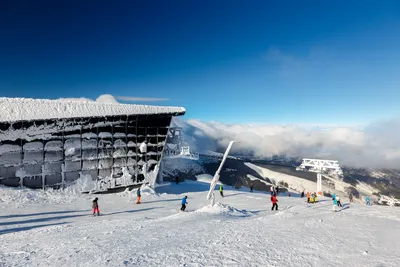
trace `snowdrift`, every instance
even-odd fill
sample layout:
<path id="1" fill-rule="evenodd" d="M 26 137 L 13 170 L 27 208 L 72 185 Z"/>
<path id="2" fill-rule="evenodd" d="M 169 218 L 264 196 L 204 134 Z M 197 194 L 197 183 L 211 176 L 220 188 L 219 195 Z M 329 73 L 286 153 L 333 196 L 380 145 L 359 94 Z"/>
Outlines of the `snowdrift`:
<path id="1" fill-rule="evenodd" d="M 244 210 L 239 210 L 235 208 L 228 205 L 217 202 L 214 206 L 208 205 L 193 212 L 196 213 L 204 213 L 218 215 L 224 215 L 240 217 L 246 217 L 254 215 L 254 213 L 250 211 Z"/>
<path id="2" fill-rule="evenodd" d="M 81 194 L 76 192 L 74 189 L 64 190 L 47 189 L 45 190 L 37 190 L 25 188 L 24 187 L 12 188 L 4 186 L 0 186 L 0 203 L 20 207 L 30 204 L 39 203 L 58 204 L 62 204 L 74 202 L 80 198 Z"/>

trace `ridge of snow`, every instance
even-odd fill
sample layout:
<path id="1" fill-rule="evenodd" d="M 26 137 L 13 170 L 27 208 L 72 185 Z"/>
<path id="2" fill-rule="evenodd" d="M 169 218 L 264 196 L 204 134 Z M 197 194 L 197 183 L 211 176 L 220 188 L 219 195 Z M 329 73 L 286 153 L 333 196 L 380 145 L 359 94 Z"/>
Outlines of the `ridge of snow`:
<path id="1" fill-rule="evenodd" d="M 247 174 L 247 177 L 252 181 L 259 181 L 269 186 L 272 185 L 266 181 L 256 177 L 250 174 Z"/>
<path id="2" fill-rule="evenodd" d="M 208 183 L 210 184 L 213 178 L 213 176 L 209 174 L 202 174 L 194 176 L 196 177 L 196 181 L 199 182 Z M 223 184 L 219 181 L 215 184 L 220 185 L 221 185 Z"/>
<path id="3" fill-rule="evenodd" d="M 157 106 L 128 104 L 108 103 L 104 103 L 85 101 L 67 100 L 69 99 L 59 100 L 20 98 L 12 98 L 0 97 L 0 122 L 54 119 L 69 118 L 96 117 L 100 117 L 118 115 L 130 115 L 153 114 L 176 114 L 183 115 L 185 112 L 185 108 L 181 107 Z"/>
<path id="4" fill-rule="evenodd" d="M 314 182 L 298 177 L 281 173 L 270 170 L 266 168 L 257 166 L 251 163 L 246 163 L 244 164 L 250 168 L 251 168 L 259 173 L 262 177 L 266 177 L 268 178 L 276 184 L 277 184 L 281 181 L 288 183 L 289 187 L 294 190 L 298 192 L 302 192 L 303 190 L 312 192 L 316 191 L 316 182 Z"/>
<path id="5" fill-rule="evenodd" d="M 236 216 L 243 217 L 247 217 L 252 215 L 255 214 L 251 212 L 246 210 L 239 210 L 235 208 L 228 205 L 217 202 L 214 206 L 208 205 L 204 207 L 194 211 L 196 213 L 205 213 L 221 215 Z"/>
<path id="6" fill-rule="evenodd" d="M 264 167 L 260 167 L 255 165 L 251 163 L 245 163 L 245 165 L 254 170 L 258 173 L 263 177 L 267 177 L 277 185 L 280 181 L 286 182 L 290 188 L 298 192 L 306 191 L 313 192 L 316 190 L 316 183 L 299 177 L 276 172 Z M 331 192 L 340 193 L 347 195 L 346 190 L 347 187 L 354 187 L 362 194 L 367 195 L 371 195 L 376 191 L 370 186 L 357 180 L 358 184 L 355 186 L 331 177 L 326 175 L 322 176 L 334 183 L 334 189 L 330 188 L 323 187 L 323 191 L 327 191 Z M 247 176 L 251 179 L 249 175 Z M 259 178 L 253 177 L 257 179 Z"/>

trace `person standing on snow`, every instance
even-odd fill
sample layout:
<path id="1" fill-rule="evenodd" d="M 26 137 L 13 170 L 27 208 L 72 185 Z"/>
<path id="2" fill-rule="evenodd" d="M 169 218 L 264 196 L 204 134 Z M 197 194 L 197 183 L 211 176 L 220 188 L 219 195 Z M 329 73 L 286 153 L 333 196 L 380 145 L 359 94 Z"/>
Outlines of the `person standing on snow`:
<path id="1" fill-rule="evenodd" d="M 137 203 L 135 204 L 141 204 L 141 193 L 140 186 L 137 191 Z"/>
<path id="2" fill-rule="evenodd" d="M 349 201 L 352 202 L 353 202 L 353 196 L 350 192 L 349 197 Z"/>
<path id="3" fill-rule="evenodd" d="M 276 186 L 275 190 L 275 194 L 278 195 L 279 195 L 279 189 L 280 191 L 279 186 Z"/>
<path id="4" fill-rule="evenodd" d="M 304 189 L 301 194 L 301 198 L 305 197 L 304 196 Z"/>
<path id="5" fill-rule="evenodd" d="M 366 205 L 371 205 L 370 201 L 370 197 L 368 195 L 366 198 Z"/>
<path id="6" fill-rule="evenodd" d="M 310 192 L 307 192 L 307 203 L 310 203 Z"/>
<path id="7" fill-rule="evenodd" d="M 334 206 L 333 204 L 333 211 L 335 211 L 336 213 L 337 209 L 336 211 L 336 206 L 338 206 L 337 198 L 335 197 L 336 198 L 332 198 Z"/>
<path id="8" fill-rule="evenodd" d="M 250 192 L 253 192 L 253 185 L 251 185 L 250 188 Z"/>
<path id="9" fill-rule="evenodd" d="M 222 185 L 220 185 L 219 190 L 222 197 L 224 197 L 223 193 L 223 189 Z"/>
<path id="10" fill-rule="evenodd" d="M 339 195 L 336 195 L 337 206 L 338 205 L 340 207 L 342 207 L 342 204 L 341 204 Z"/>
<path id="11" fill-rule="evenodd" d="M 278 205 L 277 203 L 278 201 L 276 197 L 276 194 L 274 194 L 271 198 L 272 206 L 271 210 L 274 210 L 275 207 L 275 210 L 278 210 Z"/>
<path id="12" fill-rule="evenodd" d="M 275 190 L 273 186 L 271 184 L 270 191 L 272 197 L 273 195 Z"/>
<path id="13" fill-rule="evenodd" d="M 187 204 L 189 203 L 185 200 L 187 200 L 187 196 L 185 196 L 182 200 L 181 205 L 182 203 L 182 206 L 180 210 L 183 211 L 185 211 L 186 207 L 186 203 Z"/>
<path id="14" fill-rule="evenodd" d="M 97 216 L 99 216 L 99 208 L 98 203 L 98 199 L 97 197 L 92 201 L 93 215 L 94 216 L 95 216 L 97 212 Z"/>

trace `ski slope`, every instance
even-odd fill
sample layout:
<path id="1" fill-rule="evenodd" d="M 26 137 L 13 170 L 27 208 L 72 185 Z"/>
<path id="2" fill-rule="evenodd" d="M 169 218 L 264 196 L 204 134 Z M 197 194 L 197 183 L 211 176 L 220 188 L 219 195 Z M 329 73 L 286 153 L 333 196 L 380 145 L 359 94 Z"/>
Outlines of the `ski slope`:
<path id="1" fill-rule="evenodd" d="M 319 204 L 306 204 L 302 198 L 278 197 L 280 211 L 272 211 L 268 194 L 242 191 L 225 186 L 225 197 L 221 198 L 216 189 L 216 205 L 211 208 L 205 198 L 210 184 L 203 182 L 188 181 L 159 187 L 156 194 L 147 189 L 142 190 L 142 204 L 136 205 L 136 191 L 110 195 L 97 195 L 102 216 L 98 217 L 91 216 L 91 201 L 95 196 L 85 195 L 77 197 L 66 196 L 63 202 L 59 196 L 45 195 L 39 191 L 2 188 L 0 211 L 0 266 L 277 266 L 398 266 L 400 255 L 400 209 L 383 206 L 365 206 L 357 203 L 339 212 L 332 212 L 331 200 L 323 198 Z M 187 213 L 176 212 L 180 207 L 180 201 L 184 194 L 188 196 Z"/>

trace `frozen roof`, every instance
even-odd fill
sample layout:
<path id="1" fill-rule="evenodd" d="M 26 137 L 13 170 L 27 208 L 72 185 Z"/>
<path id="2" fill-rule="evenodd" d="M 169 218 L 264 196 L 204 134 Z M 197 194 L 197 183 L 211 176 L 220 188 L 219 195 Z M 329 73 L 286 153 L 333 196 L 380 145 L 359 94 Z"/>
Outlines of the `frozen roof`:
<path id="1" fill-rule="evenodd" d="M 0 122 L 22 121 L 29 120 L 39 120 L 52 119 L 71 118 L 94 117 L 98 117 L 120 115 L 160 114 L 182 115 L 185 114 L 185 108 L 181 107 L 154 106 L 144 105 L 125 104 L 105 103 L 90 101 L 60 100 L 37 99 L 23 98 L 10 98 L 0 97 Z"/>

